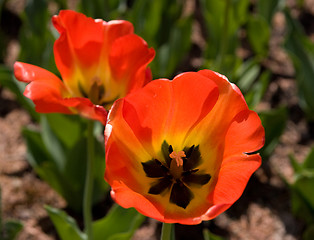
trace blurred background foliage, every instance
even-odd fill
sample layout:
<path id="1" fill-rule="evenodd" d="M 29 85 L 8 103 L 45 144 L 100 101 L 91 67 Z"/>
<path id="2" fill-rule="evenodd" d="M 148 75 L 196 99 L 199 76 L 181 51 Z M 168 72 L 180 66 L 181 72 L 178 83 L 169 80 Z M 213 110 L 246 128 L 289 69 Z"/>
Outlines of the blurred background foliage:
<path id="1" fill-rule="evenodd" d="M 223 0 L 219 1 L 207 0 L 86 0 L 27 0 L 23 1 L 7 0 L 0 0 L 0 88 L 6 88 L 15 93 L 16 99 L 30 114 L 34 122 L 40 124 L 40 128 L 35 129 L 26 127 L 23 132 L 28 148 L 28 161 L 38 175 L 67 200 L 68 207 L 77 212 L 81 211 L 81 198 L 83 190 L 85 169 L 84 161 L 86 140 L 86 121 L 77 116 L 66 116 L 58 114 L 40 115 L 35 112 L 32 102 L 23 97 L 24 84 L 16 81 L 12 76 L 12 65 L 15 59 L 42 67 L 60 76 L 54 63 L 53 44 L 58 35 L 51 23 L 51 16 L 58 13 L 59 9 L 73 9 L 94 18 L 101 18 L 107 21 L 114 19 L 124 19 L 132 22 L 136 33 L 146 40 L 149 46 L 156 50 L 156 57 L 150 65 L 154 78 L 171 78 L 181 72 L 208 68 L 225 75 L 241 89 L 250 108 L 258 112 L 266 132 L 266 143 L 261 152 L 264 162 L 268 159 L 279 142 L 289 117 L 288 107 L 284 104 L 266 110 L 260 105 L 275 73 L 264 62 L 272 55 L 270 44 L 274 15 L 280 11 L 285 19 L 286 27 L 281 44 L 289 56 L 295 69 L 295 79 L 298 90 L 298 105 L 305 115 L 308 124 L 313 124 L 314 118 L 314 43 L 305 32 L 303 26 L 287 5 L 286 0 Z M 307 228 L 304 232 L 304 239 L 314 239 L 314 155 L 313 150 L 301 165 L 291 154 L 291 161 L 295 171 L 294 182 L 285 181 L 291 191 L 292 212 L 299 218 L 305 220 Z M 104 163 L 103 134 L 103 126 L 96 124 L 95 131 L 97 161 L 95 169 L 98 173 L 95 179 L 94 204 L 100 203 L 108 193 L 109 189 L 103 180 Z M 95 229 L 109 221 L 108 218 L 116 218 L 124 214 L 129 214 L 128 221 L 122 222 L 120 228 L 125 230 L 125 240 L 130 236 L 143 220 L 132 209 L 127 213 L 115 206 L 102 222 L 95 223 Z M 58 220 L 65 224 L 73 225 L 67 216 L 57 210 L 47 207 L 48 213 L 58 228 Z M 12 61 L 9 55 L 9 43 L 13 40 L 18 41 L 18 53 Z M 297 8 L 304 8 L 304 1 L 297 1 Z M 119 231 L 113 229 L 113 236 Z M 78 232 L 78 240 L 83 238 Z M 136 224 L 130 219 L 137 219 Z"/>

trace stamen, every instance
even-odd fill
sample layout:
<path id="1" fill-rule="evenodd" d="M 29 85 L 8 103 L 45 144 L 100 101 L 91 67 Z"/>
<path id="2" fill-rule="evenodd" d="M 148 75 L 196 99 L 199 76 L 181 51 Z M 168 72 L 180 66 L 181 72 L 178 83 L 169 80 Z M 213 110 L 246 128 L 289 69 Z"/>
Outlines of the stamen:
<path id="1" fill-rule="evenodd" d="M 183 151 L 179 151 L 177 152 L 173 151 L 169 156 L 171 157 L 169 158 L 175 159 L 176 163 L 177 163 L 177 167 L 183 166 L 183 161 L 182 157 L 186 157 L 185 152 Z"/>

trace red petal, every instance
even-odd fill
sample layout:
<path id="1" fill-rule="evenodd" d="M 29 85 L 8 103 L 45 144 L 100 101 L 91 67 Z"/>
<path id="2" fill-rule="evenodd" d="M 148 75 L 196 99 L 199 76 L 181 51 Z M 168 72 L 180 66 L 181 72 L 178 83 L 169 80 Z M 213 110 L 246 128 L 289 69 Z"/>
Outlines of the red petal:
<path id="1" fill-rule="evenodd" d="M 60 113 L 71 114 L 78 112 L 85 117 L 97 120 L 104 124 L 106 123 L 107 111 L 102 107 L 93 105 L 89 99 L 81 98 L 65 98 L 62 96 L 69 95 L 62 81 L 52 73 L 39 67 L 29 64 L 18 62 L 14 63 L 14 74 L 19 81 L 30 82 L 25 88 L 24 95 L 29 98 L 35 103 L 36 111 L 42 113 L 52 113 L 56 112 Z"/>
<path id="2" fill-rule="evenodd" d="M 74 67 L 79 63 L 80 67 L 87 68 L 100 62 L 102 53 L 108 53 L 112 43 L 118 37 L 134 32 L 132 24 L 126 21 L 112 21 L 108 23 L 101 20 L 95 20 L 84 15 L 70 10 L 62 10 L 58 16 L 54 16 L 52 20 L 55 27 L 60 33 L 59 39 L 55 42 L 54 49 L 55 58 L 57 66 L 64 80 L 70 78 Z"/>
<path id="3" fill-rule="evenodd" d="M 60 37 L 55 41 L 54 52 L 56 64 L 63 78 L 66 79 L 71 76 L 74 66 L 79 62 L 84 65 L 88 66 L 93 63 L 99 61 L 100 53 L 104 36 L 102 23 L 98 22 L 96 23 L 94 19 L 86 17 L 85 15 L 69 10 L 60 11 L 59 15 L 52 18 L 52 21 L 55 27 L 60 33 Z"/>
<path id="4" fill-rule="evenodd" d="M 153 204 L 149 201 L 142 195 L 135 192 L 130 189 L 121 182 L 115 181 L 115 182 L 111 184 L 112 189 L 111 191 L 111 195 L 114 200 L 120 205 L 125 208 L 127 208 L 134 207 L 136 210 L 145 215 L 159 220 L 162 221 L 163 217 Z"/>
<path id="5" fill-rule="evenodd" d="M 130 81 L 124 84 L 128 84 L 127 89 L 128 93 L 132 88 L 136 89 L 143 86 L 147 80 L 146 79 L 146 69 L 149 62 L 151 62 L 155 55 L 154 49 L 148 48 L 147 44 L 143 39 L 138 36 L 134 34 L 130 34 L 123 37 L 119 38 L 114 42 L 110 51 L 109 61 L 113 77 L 117 81 Z"/>
<path id="6" fill-rule="evenodd" d="M 206 214 L 208 220 L 215 217 L 224 211 L 234 203 L 242 194 L 246 186 L 249 179 L 254 172 L 258 169 L 261 164 L 261 157 L 257 154 L 252 155 L 246 155 L 231 157 L 223 160 L 219 173 L 217 182 L 213 192 L 211 193 L 210 197 L 215 207 L 209 210 Z"/>
<path id="7" fill-rule="evenodd" d="M 14 65 L 14 74 L 17 80 L 24 82 L 28 82 L 40 80 L 50 80 L 55 81 L 58 86 L 62 83 L 60 79 L 52 73 L 42 68 L 30 64 L 19 62 L 15 62 Z"/>
<path id="8" fill-rule="evenodd" d="M 200 132 L 205 133 L 206 137 L 202 141 L 218 145 L 220 144 L 224 144 L 225 136 L 230 125 L 233 120 L 238 113 L 243 111 L 247 111 L 248 107 L 241 92 L 234 84 L 230 83 L 226 77 L 215 72 L 208 70 L 203 70 L 198 72 L 200 75 L 204 76 L 211 81 L 218 85 L 219 93 L 219 97 L 213 108 L 207 116 L 198 124 L 190 135 L 192 140 L 198 138 Z"/>
<path id="9" fill-rule="evenodd" d="M 141 141 L 148 142 L 158 142 L 159 148 L 165 136 L 174 137 L 180 133 L 185 135 L 205 116 L 210 112 L 218 97 L 218 90 L 214 82 L 210 81 L 199 74 L 195 73 L 185 73 L 177 77 L 171 82 L 167 80 L 155 80 L 142 89 L 126 97 L 123 109 L 123 116 L 125 120 L 130 126 L 134 133 Z M 179 141 L 184 141 L 184 138 Z"/>
<path id="10" fill-rule="evenodd" d="M 261 148 L 264 144 L 265 138 L 264 128 L 261 124 L 261 120 L 255 112 L 247 110 L 248 111 L 243 111 L 237 114 L 230 126 L 228 130 L 227 134 L 225 138 L 225 144 L 224 159 L 235 154 L 249 153 L 250 152 L 256 151 Z"/>

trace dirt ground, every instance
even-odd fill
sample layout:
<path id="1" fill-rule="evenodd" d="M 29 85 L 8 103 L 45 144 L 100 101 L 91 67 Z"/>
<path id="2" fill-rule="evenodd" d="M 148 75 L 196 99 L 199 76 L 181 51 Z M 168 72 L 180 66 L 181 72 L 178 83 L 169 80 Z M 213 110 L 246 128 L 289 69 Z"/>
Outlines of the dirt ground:
<path id="1" fill-rule="evenodd" d="M 282 180 L 282 175 L 292 181 L 293 171 L 289 161 L 289 154 L 294 154 L 298 161 L 302 161 L 314 145 L 314 123 L 307 123 L 304 114 L 298 105 L 297 90 L 293 66 L 286 54 L 280 46 L 282 42 L 285 29 L 283 14 L 277 13 L 273 22 L 274 26 L 270 43 L 270 54 L 263 64 L 265 68 L 269 68 L 274 75 L 262 102 L 258 105 L 258 110 L 264 110 L 274 108 L 283 104 L 288 108 L 289 119 L 285 130 L 278 145 L 269 160 L 263 162 L 262 166 L 252 177 L 241 198 L 227 211 L 212 221 L 203 223 L 197 226 L 188 226 L 176 225 L 177 239 L 201 239 L 201 227 L 206 226 L 214 233 L 233 240 L 243 239 L 270 240 L 294 240 L 299 239 L 304 229 L 304 223 L 292 215 L 289 190 Z M 66 203 L 61 197 L 36 175 L 26 160 L 27 156 L 25 143 L 21 135 L 21 128 L 34 124 L 26 111 L 22 109 L 16 101 L 14 95 L 0 86 L 0 183 L 2 191 L 3 220 L 17 219 L 23 222 L 24 227 L 18 238 L 20 240 L 34 239 L 43 240 L 51 240 L 58 239 L 54 228 L 48 217 L 42 205 L 46 204 L 59 208 L 66 208 Z M 148 219 L 132 238 L 135 240 L 158 239 L 161 225 L 152 219 Z M 305 16 L 297 12 L 301 16 L 312 20 L 314 15 L 314 1 L 305 1 L 307 6 Z M 14 46 L 7 54 L 8 59 L 7 64 L 12 66 L 17 50 Z M 305 26 L 308 34 L 314 41 L 314 21 L 312 25 L 305 19 Z M 198 63 L 197 59 L 192 59 L 191 64 Z M 292 5 L 295 1 L 289 1 Z M 15 41 L 13 45 L 18 46 Z"/>

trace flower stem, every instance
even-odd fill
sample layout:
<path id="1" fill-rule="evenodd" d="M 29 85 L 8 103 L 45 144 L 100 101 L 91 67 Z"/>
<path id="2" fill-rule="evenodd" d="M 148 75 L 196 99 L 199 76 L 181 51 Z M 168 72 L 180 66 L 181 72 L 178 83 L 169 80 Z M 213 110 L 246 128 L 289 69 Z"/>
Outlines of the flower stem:
<path id="1" fill-rule="evenodd" d="M 161 240 L 169 240 L 174 239 L 173 234 L 174 234 L 173 229 L 173 224 L 167 223 L 163 223 L 162 228 L 161 236 Z"/>
<path id="2" fill-rule="evenodd" d="M 94 157 L 94 141 L 93 132 L 94 124 L 93 120 L 89 120 L 88 123 L 87 129 L 88 133 L 87 138 L 87 162 L 86 171 L 85 186 L 84 190 L 83 209 L 84 223 L 85 231 L 88 240 L 92 240 L 93 238 L 92 227 L 92 205 L 93 183 L 93 179 Z"/>

